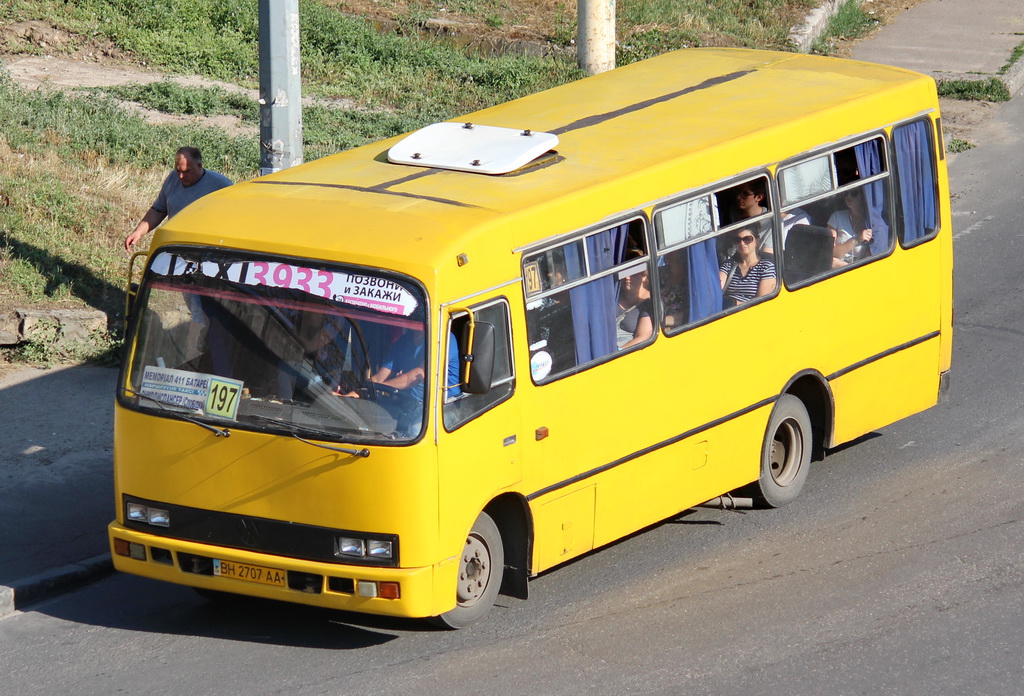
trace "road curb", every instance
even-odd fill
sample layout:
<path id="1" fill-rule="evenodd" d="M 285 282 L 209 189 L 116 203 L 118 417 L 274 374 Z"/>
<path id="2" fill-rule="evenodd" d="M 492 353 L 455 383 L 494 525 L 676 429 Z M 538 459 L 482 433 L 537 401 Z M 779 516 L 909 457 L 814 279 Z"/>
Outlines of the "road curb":
<path id="1" fill-rule="evenodd" d="M 996 76 L 1002 80 L 1007 87 L 1012 98 L 1015 93 L 1024 88 L 1024 58 L 1020 58 L 1010 65 L 1004 74 Z"/>
<path id="2" fill-rule="evenodd" d="M 932 75 L 937 82 L 966 81 L 983 81 L 994 79 L 1002 83 L 1008 89 L 1011 99 L 1024 85 L 1024 59 L 1020 59 L 1006 67 L 1005 72 L 999 73 L 987 73 L 979 72 L 969 73 L 947 72 L 937 72 Z"/>
<path id="3" fill-rule="evenodd" d="M 25 578 L 14 581 L 10 586 L 0 585 L 0 619 L 8 616 L 30 604 L 38 602 L 78 588 L 112 573 L 113 565 L 109 554 L 102 554 L 82 561 L 47 571 Z"/>
<path id="4" fill-rule="evenodd" d="M 788 37 L 789 42 L 801 53 L 808 53 L 813 43 L 824 31 L 830 21 L 847 0 L 824 0 L 821 5 L 809 11 L 802 23 L 792 28 Z"/>

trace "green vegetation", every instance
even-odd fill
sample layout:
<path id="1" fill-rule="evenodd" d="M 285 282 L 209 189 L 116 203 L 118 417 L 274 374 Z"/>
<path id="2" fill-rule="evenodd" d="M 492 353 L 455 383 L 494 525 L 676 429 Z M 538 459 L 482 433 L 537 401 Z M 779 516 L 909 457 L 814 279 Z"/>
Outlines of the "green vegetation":
<path id="1" fill-rule="evenodd" d="M 833 54 L 836 41 L 856 39 L 865 35 L 878 25 L 879 21 L 870 14 L 863 10 L 858 0 L 850 0 L 839 8 L 838 12 L 833 16 L 825 30 L 812 44 L 812 52 L 827 55 Z"/>
<path id="2" fill-rule="evenodd" d="M 101 160 L 109 164 L 145 168 L 169 163 L 168 143 L 188 142 L 202 149 L 206 164 L 234 176 L 247 175 L 258 161 L 258 143 L 245 139 L 226 137 L 220 129 L 192 126 L 175 128 L 150 124 L 119 106 L 113 99 L 99 95 L 72 96 L 57 91 L 28 91 L 15 86 L 7 73 L 0 73 L 0 132 L 9 147 L 22 152 L 34 154 L 52 153 L 65 160 L 88 164 Z"/>
<path id="3" fill-rule="evenodd" d="M 621 65 L 651 57 L 672 49 L 713 45 L 739 46 L 783 50 L 787 48 L 788 35 L 797 18 L 817 3 L 811 2 L 788 2 L 784 0 L 719 0 L 712 3 L 705 0 L 637 0 L 618 3 L 618 34 L 621 38 L 616 60 Z"/>
<path id="4" fill-rule="evenodd" d="M 958 153 L 966 151 L 975 147 L 974 143 L 958 138 L 953 138 L 948 142 L 947 150 L 951 153 Z"/>
<path id="5" fill-rule="evenodd" d="M 569 59 L 544 59 L 513 56 L 488 58 L 469 56 L 451 44 L 377 32 L 370 23 L 344 15 L 315 0 L 300 1 L 302 59 L 304 88 L 309 94 L 351 99 L 371 109 L 400 110 L 422 121 L 439 120 L 539 90 L 581 75 Z M 195 0 L 171 3 L 152 0 L 81 0 L 69 6 L 51 0 L 24 1 L 22 17 L 42 18 L 66 15 L 67 28 L 85 36 L 102 37 L 150 64 L 175 72 L 200 75 L 253 87 L 258 81 L 258 28 L 257 3 L 243 0 Z"/>
<path id="6" fill-rule="evenodd" d="M 257 103 L 251 98 L 243 94 L 232 93 L 220 87 L 186 87 L 168 80 L 158 82 L 115 86 L 94 89 L 93 91 L 104 93 L 122 100 L 137 102 L 148 108 L 173 114 L 200 115 L 206 116 L 219 115 L 234 115 L 246 122 L 259 123 L 259 111 Z"/>
<path id="7" fill-rule="evenodd" d="M 1024 42 L 1023 42 L 1015 46 L 1007 63 L 998 70 L 1000 75 L 1004 74 L 1018 61 L 1024 58 Z"/>
<path id="8" fill-rule="evenodd" d="M 1011 97 L 1007 86 L 999 78 L 993 78 L 973 80 L 957 80 L 939 81 L 937 86 L 939 97 L 967 100 L 976 100 L 998 102 L 1008 101 Z"/>

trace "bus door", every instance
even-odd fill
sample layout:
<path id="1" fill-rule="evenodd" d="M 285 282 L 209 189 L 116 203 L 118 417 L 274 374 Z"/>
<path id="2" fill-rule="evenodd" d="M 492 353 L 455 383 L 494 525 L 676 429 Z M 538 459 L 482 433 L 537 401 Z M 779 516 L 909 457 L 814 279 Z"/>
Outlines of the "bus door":
<path id="1" fill-rule="evenodd" d="M 482 507 L 499 492 L 516 486 L 522 478 L 521 443 L 523 436 L 519 411 L 510 401 L 516 389 L 516 376 L 513 367 L 508 299 L 501 296 L 478 297 L 445 310 L 446 329 L 441 338 L 447 363 L 443 372 L 449 375 L 448 384 L 442 392 L 440 415 L 436 427 L 439 455 L 439 505 L 442 512 L 441 539 L 463 539 Z M 478 372 L 466 379 L 475 368 Z"/>

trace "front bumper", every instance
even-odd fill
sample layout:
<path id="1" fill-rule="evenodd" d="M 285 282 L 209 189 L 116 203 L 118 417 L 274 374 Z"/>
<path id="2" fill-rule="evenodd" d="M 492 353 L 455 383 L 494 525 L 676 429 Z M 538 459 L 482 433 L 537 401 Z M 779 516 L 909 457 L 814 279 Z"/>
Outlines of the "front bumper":
<path id="1" fill-rule="evenodd" d="M 385 568 L 315 562 L 185 541 L 139 532 L 113 521 L 107 529 L 114 566 L 119 571 L 188 586 L 341 610 L 392 616 L 419 618 L 437 615 L 451 608 L 436 597 L 437 574 L 434 566 L 414 568 Z M 287 576 L 285 587 L 214 575 L 213 560 L 281 571 Z M 367 583 L 399 583 L 399 597 L 394 599 L 360 595 L 361 589 L 368 587 Z M 134 545 L 131 556 L 120 555 L 116 549 L 118 542 L 123 547 L 125 543 Z M 448 584 L 451 603 L 454 607 L 454 576 Z"/>

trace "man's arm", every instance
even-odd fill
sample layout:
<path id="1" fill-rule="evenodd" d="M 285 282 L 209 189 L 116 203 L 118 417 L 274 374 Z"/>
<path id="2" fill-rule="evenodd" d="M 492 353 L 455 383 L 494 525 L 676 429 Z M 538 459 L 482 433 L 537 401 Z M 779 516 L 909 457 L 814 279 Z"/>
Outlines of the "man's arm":
<path id="1" fill-rule="evenodd" d="M 130 252 L 132 247 L 148 232 L 154 228 L 164 220 L 166 213 L 161 212 L 152 207 L 145 214 L 132 233 L 127 236 L 124 243 L 126 251 Z"/>

